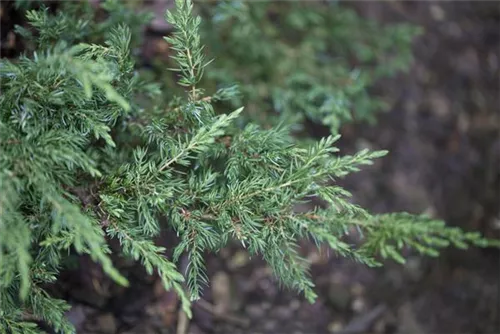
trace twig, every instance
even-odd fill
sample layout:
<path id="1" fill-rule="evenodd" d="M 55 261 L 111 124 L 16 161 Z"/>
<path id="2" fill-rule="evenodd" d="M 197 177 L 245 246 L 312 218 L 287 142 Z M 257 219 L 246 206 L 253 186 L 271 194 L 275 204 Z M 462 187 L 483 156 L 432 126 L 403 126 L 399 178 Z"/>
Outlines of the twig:
<path id="1" fill-rule="evenodd" d="M 184 311 L 180 311 L 178 317 L 178 321 L 176 334 L 186 334 L 187 332 L 189 321 L 189 320 L 185 312 Z"/>
<path id="2" fill-rule="evenodd" d="M 15 139 L 10 139 L 3 142 L 0 142 L 1 146 L 2 145 L 20 144 L 21 142 L 21 140 Z"/>
<path id="3" fill-rule="evenodd" d="M 373 309 L 367 313 L 361 315 L 351 320 L 347 325 L 341 332 L 341 334 L 346 334 L 365 333 L 369 330 L 372 325 L 387 309 L 386 305 L 380 304 Z"/>
<path id="4" fill-rule="evenodd" d="M 249 319 L 229 314 L 223 313 L 218 312 L 213 305 L 206 301 L 202 299 L 201 299 L 197 301 L 196 305 L 200 306 L 202 309 L 210 313 L 215 317 L 221 320 L 223 320 L 237 325 L 243 327 L 248 327 L 249 325 Z"/>

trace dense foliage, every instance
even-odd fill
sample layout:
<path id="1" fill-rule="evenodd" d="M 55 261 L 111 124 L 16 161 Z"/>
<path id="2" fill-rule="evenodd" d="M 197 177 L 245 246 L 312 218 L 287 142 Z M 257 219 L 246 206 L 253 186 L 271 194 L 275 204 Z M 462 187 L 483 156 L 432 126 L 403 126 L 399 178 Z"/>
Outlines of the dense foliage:
<path id="1" fill-rule="evenodd" d="M 409 39 L 408 27 L 388 28 L 388 35 L 369 46 L 353 43 L 344 28 L 358 26 L 359 20 L 351 11 L 346 17 L 329 8 L 308 10 L 292 3 L 287 18 L 291 36 L 283 36 L 283 42 L 265 41 L 263 34 L 277 34 L 278 25 L 265 24 L 272 32 L 254 30 L 257 21 L 270 13 L 265 4 L 253 5 L 233 2 L 215 7 L 214 21 L 203 28 L 212 53 L 219 46 L 224 57 L 214 65 L 206 58 L 200 34 L 201 19 L 193 15 L 191 1 L 177 0 L 176 11 L 165 14 L 175 31 L 167 38 L 175 65 L 173 71 L 184 94 L 173 97 L 157 83 L 142 79 L 137 69 L 132 46 L 139 42 L 141 26 L 147 22 L 148 16 L 134 14 L 118 1 L 105 1 L 102 6 L 109 15 L 99 20 L 89 5 L 66 2 L 55 15 L 44 9 L 26 12 L 32 29 L 18 28 L 33 50 L 13 61 L 1 61 L 0 132 L 0 333 L 40 333 L 35 321 L 44 321 L 58 332 L 71 333 L 75 330 L 63 316 L 69 304 L 48 295 L 43 286 L 56 280 L 68 250 L 90 255 L 119 284 L 128 285 L 127 279 L 112 265 L 107 238 L 118 239 L 123 255 L 141 262 L 149 273 L 157 272 L 166 289 L 174 289 L 182 301 L 183 310 L 190 315 L 190 302 L 199 298 L 207 281 L 203 253 L 220 249 L 235 239 L 251 254 L 264 257 L 284 285 L 299 290 L 312 302 L 316 298 L 305 260 L 300 255 L 297 240 L 308 237 L 318 244 L 326 244 L 339 254 L 371 266 L 380 265 L 380 257 L 405 262 L 399 252 L 408 246 L 423 254 L 435 256 L 441 247 L 495 244 L 479 235 L 444 226 L 443 222 L 402 213 L 373 215 L 349 201 L 349 192 L 334 184 L 335 180 L 359 169 L 387 152 L 363 150 L 351 156 L 340 155 L 334 145 L 339 138 L 337 134 L 307 145 L 297 140 L 292 130 L 305 116 L 326 124 L 335 132 L 353 108 L 360 116 L 379 103 L 369 100 L 366 87 L 380 75 L 396 70 L 409 59 L 406 52 L 388 65 L 377 62 L 384 55 L 392 38 Z M 152 241 L 165 228 L 172 228 L 180 237 L 172 259 L 163 256 L 165 250 Z M 270 113 L 283 112 L 273 126 L 259 124 L 253 113 Z M 359 245 L 350 245 L 342 239 L 355 227 L 364 238 Z M 250 100 L 249 113 L 238 105 L 228 115 L 222 111 L 244 99 Z M 347 62 L 351 52 L 362 61 L 358 75 Z M 340 25 L 332 37 L 322 28 L 325 21 Z M 184 274 L 178 271 L 177 262 L 186 253 L 189 265 Z M 311 203 L 312 210 L 305 212 L 294 210 L 301 203 Z M 329 205 L 314 208 L 312 199 L 320 198 Z M 224 27 L 238 17 L 236 27 L 230 33 Z M 367 21 L 358 29 L 379 29 Z M 231 81 L 241 82 L 241 94 Z M 272 88 L 262 94 L 260 85 Z M 266 47 L 257 46 L 262 37 Z M 203 81 L 205 71 L 210 77 Z"/>
<path id="2" fill-rule="evenodd" d="M 352 10 L 334 1 L 320 3 L 296 1 L 289 2 L 261 1 L 255 3 L 244 1 L 229 1 L 205 8 L 207 19 L 202 31 L 210 52 L 218 61 L 207 72 L 207 76 L 216 82 L 228 85 L 238 83 L 243 94 L 252 103 L 247 105 L 247 112 L 255 122 L 270 123 L 269 111 L 275 115 L 274 124 L 284 123 L 292 125 L 299 130 L 304 118 L 329 127 L 332 133 L 336 133 L 342 123 L 354 120 L 374 121 L 376 112 L 386 108 L 384 101 L 367 91 L 376 80 L 393 75 L 399 71 L 407 69 L 412 58 L 410 42 L 421 31 L 417 26 L 406 24 L 395 24 L 383 26 L 372 20 L 363 20 Z M 235 100 L 234 105 L 242 104 L 242 100 Z"/>

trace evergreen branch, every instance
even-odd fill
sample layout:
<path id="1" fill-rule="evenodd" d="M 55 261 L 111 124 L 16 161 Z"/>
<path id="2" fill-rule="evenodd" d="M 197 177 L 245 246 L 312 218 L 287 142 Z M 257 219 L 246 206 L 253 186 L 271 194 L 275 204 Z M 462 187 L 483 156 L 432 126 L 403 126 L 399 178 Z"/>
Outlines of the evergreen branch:
<path id="1" fill-rule="evenodd" d="M 42 333 L 36 324 L 36 323 L 28 321 L 23 321 L 19 315 L 3 314 L 0 310 L 0 334 L 40 334 Z"/>
<path id="2" fill-rule="evenodd" d="M 317 211 L 313 214 L 309 213 L 295 214 L 289 218 L 300 222 L 300 227 L 307 230 L 313 238 L 322 241 L 327 241 L 330 247 L 344 256 L 353 256 L 356 260 L 372 266 L 381 264 L 373 259 L 373 255 L 380 254 L 384 259 L 390 258 L 400 263 L 406 263 L 400 252 L 404 247 L 413 248 L 422 255 L 433 256 L 438 256 L 440 248 L 444 248 L 452 245 L 457 248 L 466 249 L 470 246 L 483 247 L 500 247 L 500 241 L 483 238 L 478 232 L 465 232 L 459 228 L 453 227 L 447 227 L 443 221 L 432 219 L 426 216 L 416 216 L 405 213 L 387 214 L 371 216 L 363 211 L 354 213 L 349 211 L 340 213 L 331 208 Z M 360 248 L 356 250 L 338 239 L 336 235 L 348 234 L 351 226 L 356 227 L 360 233 L 362 243 Z"/>
<path id="3" fill-rule="evenodd" d="M 173 289 L 181 299 L 183 311 L 191 318 L 192 316 L 189 298 L 187 297 L 181 284 L 184 280 L 183 276 L 177 271 L 175 265 L 164 257 L 165 248 L 156 246 L 151 240 L 141 240 L 135 236 L 133 237 L 123 230 L 119 228 L 115 221 L 111 220 L 111 226 L 108 227 L 107 232 L 113 237 L 117 237 L 122 245 L 124 253 L 135 260 L 140 260 L 149 275 L 153 274 L 153 270 L 157 271 L 165 289 L 168 290 Z"/>
<path id="4" fill-rule="evenodd" d="M 201 152 L 208 149 L 210 144 L 214 143 L 216 137 L 223 135 L 223 129 L 229 125 L 231 121 L 238 117 L 238 115 L 242 112 L 243 108 L 239 108 L 228 115 L 221 115 L 209 126 L 204 126 L 197 131 L 197 132 L 189 141 L 178 148 L 173 148 L 172 152 L 174 156 L 161 164 L 159 171 L 161 172 L 168 168 L 171 165 L 185 159 L 191 151 Z"/>
<path id="5" fill-rule="evenodd" d="M 323 140 L 310 150 L 306 156 L 304 164 L 297 167 L 294 172 L 293 165 L 289 165 L 291 170 L 289 179 L 279 184 L 270 186 L 245 194 L 232 198 L 224 202 L 220 203 L 219 207 L 223 207 L 264 194 L 277 191 L 283 188 L 287 188 L 300 183 L 304 183 L 313 184 L 314 181 L 322 180 L 327 176 L 331 175 L 341 177 L 346 175 L 351 172 L 358 171 L 357 165 L 368 165 L 372 163 L 372 159 L 380 157 L 386 154 L 386 151 L 369 152 L 365 150 L 359 152 L 353 156 L 345 156 L 334 159 L 328 159 L 324 168 L 318 168 L 316 172 L 312 166 L 317 160 L 328 158 L 328 154 L 336 149 L 330 146 L 338 137 L 331 136 Z M 313 170 L 312 174 L 309 170 Z"/>
<path id="6" fill-rule="evenodd" d="M 273 270 L 276 276 L 288 287 L 295 288 L 299 291 L 303 292 L 307 300 L 311 302 L 314 302 L 318 295 L 313 291 L 314 285 L 309 277 L 307 273 L 307 264 L 306 260 L 299 256 L 296 251 L 297 245 L 285 240 L 281 241 L 273 240 L 268 240 L 268 246 L 263 254 L 263 257 Z"/>
<path id="7" fill-rule="evenodd" d="M 64 50 L 64 44 L 59 44 L 54 49 L 46 51 L 46 54 L 39 56 L 35 52 L 35 56 L 33 65 L 36 66 L 33 70 L 49 68 L 58 71 L 71 73 L 82 85 L 87 98 L 91 98 L 92 94 L 92 86 L 99 88 L 106 96 L 108 100 L 115 102 L 121 106 L 126 111 L 130 110 L 130 106 L 126 100 L 118 93 L 110 83 L 112 79 L 109 66 L 106 62 L 100 61 L 94 61 L 87 59 L 82 60 L 78 59 L 77 55 L 88 48 L 84 45 L 80 45 L 74 46 L 67 50 Z M 19 69 L 11 65 L 0 67 L 0 74 L 4 77 L 10 80 L 16 79 Z"/>
<path id="8" fill-rule="evenodd" d="M 15 178 L 11 172 L 7 171 L 0 171 L 0 188 L 2 191 L 0 194 L 0 235 L 5 237 L 0 237 L 0 288 L 7 286 L 13 281 L 15 277 L 12 273 L 18 271 L 21 282 L 19 293 L 21 298 L 25 298 L 28 294 L 31 282 L 29 273 L 29 269 L 32 259 L 29 250 L 31 242 L 31 231 L 25 219 L 19 211 L 20 195 L 18 190 L 20 185 L 19 180 Z"/>
<path id="9" fill-rule="evenodd" d="M 56 193 L 51 193 L 50 190 L 45 192 L 44 199 L 52 205 L 53 209 L 53 220 L 52 231 L 55 233 L 65 230 L 69 231 L 71 239 L 64 239 L 67 241 L 61 246 L 67 248 L 69 244 L 74 246 L 76 251 L 80 253 L 88 253 L 94 261 L 98 261 L 102 266 L 104 271 L 119 284 L 126 286 L 128 285 L 127 279 L 120 274 L 114 267 L 111 260 L 106 253 L 109 253 L 104 239 L 103 232 L 97 222 L 93 221 L 81 213 L 80 209 L 76 205 L 71 203 Z M 49 246 L 55 241 L 48 239 L 41 243 L 42 246 Z"/>
<path id="10" fill-rule="evenodd" d="M 178 63 L 179 68 L 173 70 L 181 73 L 181 78 L 178 83 L 189 88 L 189 96 L 191 101 L 197 101 L 198 95 L 196 85 L 200 80 L 203 74 L 203 69 L 211 62 L 205 62 L 203 51 L 203 47 L 200 42 L 199 27 L 202 19 L 192 16 L 193 3 L 189 0 L 176 0 L 176 10 L 175 14 L 167 9 L 165 18 L 176 30 L 171 37 L 165 37 L 166 41 L 171 44 L 171 48 L 177 52 L 177 55 L 172 57 Z"/>
<path id="11" fill-rule="evenodd" d="M 75 333 L 75 327 L 65 318 L 65 312 L 69 310 L 70 306 L 64 301 L 50 297 L 47 292 L 36 286 L 33 286 L 27 303 L 27 306 L 32 312 L 35 317 L 44 321 L 52 327 L 58 333 L 70 334 Z"/>

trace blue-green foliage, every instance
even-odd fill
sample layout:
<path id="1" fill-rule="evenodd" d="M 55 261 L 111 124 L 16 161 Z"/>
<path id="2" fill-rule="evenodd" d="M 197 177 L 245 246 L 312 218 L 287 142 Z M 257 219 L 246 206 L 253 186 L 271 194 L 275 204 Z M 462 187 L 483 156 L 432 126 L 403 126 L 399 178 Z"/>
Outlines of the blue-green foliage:
<path id="1" fill-rule="evenodd" d="M 176 31 L 166 39 L 172 47 L 178 84 L 186 92 L 162 104 L 160 85 L 142 80 L 136 70 L 130 46 L 138 32 L 137 18 L 115 1 L 104 2 L 104 9 L 112 8 L 110 16 L 101 23 L 73 16 L 82 11 L 78 4 L 66 4 L 66 12 L 51 14 L 44 10 L 27 12 L 31 25 L 40 29 L 32 40 L 37 50 L 14 61 L 2 60 L 0 64 L 1 89 L 0 104 L 0 333 L 41 333 L 32 320 L 44 321 L 59 333 L 73 333 L 75 328 L 63 317 L 69 305 L 46 294 L 42 285 L 56 281 L 62 261 L 70 248 L 81 254 L 88 254 L 119 284 L 128 285 L 127 281 L 113 265 L 105 237 L 118 239 L 123 254 L 141 263 L 149 274 L 157 272 L 166 289 L 173 289 L 180 297 L 184 311 L 190 316 L 190 302 L 199 298 L 208 279 L 205 273 L 204 252 L 221 250 L 230 240 L 236 240 L 253 255 L 264 257 L 284 285 L 302 292 L 312 302 L 316 297 L 305 260 L 299 255 L 298 240 L 308 237 L 319 244 L 326 243 L 339 254 L 372 266 L 380 265 L 380 257 L 405 262 L 399 251 L 409 246 L 423 254 L 436 255 L 438 250 L 451 244 L 463 248 L 469 245 L 486 246 L 492 243 L 479 235 L 447 227 L 441 222 L 405 214 L 372 215 L 349 201 L 349 192 L 335 185 L 334 181 L 385 155 L 385 151 L 361 151 L 351 156 L 340 155 L 334 145 L 339 136 L 330 136 L 310 145 L 299 145 L 292 135 L 293 122 L 265 128 L 247 118 L 242 122 L 243 108 L 239 106 L 227 115 L 214 107 L 214 102 L 235 101 L 237 90 L 233 84 L 217 89 L 203 88 L 203 72 L 209 69 L 200 35 L 200 19 L 192 15 L 192 2 L 177 0 L 177 11 L 165 15 Z M 325 67 L 324 73 L 289 73 L 288 83 L 323 82 L 331 71 L 352 75 L 349 68 L 342 70 L 340 64 Z M 181 237 L 171 259 L 164 256 L 165 249 L 156 245 L 152 239 L 169 226 Z M 303 18 L 298 14 L 291 15 L 291 24 L 303 28 L 325 20 L 306 11 Z M 316 197 L 323 199 L 330 206 L 297 213 L 296 205 Z M 363 242 L 358 247 L 342 240 L 353 226 L 363 233 Z M 176 265 L 182 254 L 187 254 L 189 264 L 186 273 L 180 273 Z M 255 48 L 249 62 L 268 57 L 266 49 Z M 279 100 L 288 94 L 286 86 L 277 85 L 272 98 Z M 57 38 L 64 26 L 89 28 Z M 342 86 L 331 85 L 325 94 L 341 94 Z M 237 71 L 237 64 L 228 62 L 228 74 Z M 329 56 L 327 47 L 308 45 L 313 49 L 320 48 Z M 297 107 L 284 100 L 290 112 Z M 242 87 L 251 94 L 250 81 Z M 318 89 L 303 87 L 304 94 Z M 357 96 L 344 93 L 346 101 Z M 106 40 L 98 42 L 103 33 Z M 116 11 L 121 19 L 113 18 Z"/>
<path id="2" fill-rule="evenodd" d="M 407 69 L 412 58 L 411 41 L 421 31 L 418 27 L 406 24 L 395 24 L 383 26 L 372 20 L 362 19 L 352 10 L 340 5 L 335 1 L 328 2 L 310 1 L 226 1 L 206 6 L 206 12 L 210 13 L 203 30 L 209 53 L 217 59 L 216 65 L 206 74 L 218 84 L 239 84 L 243 94 L 243 100 L 238 99 L 232 102 L 236 105 L 248 101 L 247 113 L 253 121 L 276 124 L 284 121 L 297 127 L 306 118 L 329 127 L 332 133 L 338 132 L 340 125 L 348 121 L 374 121 L 376 112 L 385 108 L 385 103 L 367 92 L 373 83 L 380 78 L 394 75 L 399 71 Z"/>

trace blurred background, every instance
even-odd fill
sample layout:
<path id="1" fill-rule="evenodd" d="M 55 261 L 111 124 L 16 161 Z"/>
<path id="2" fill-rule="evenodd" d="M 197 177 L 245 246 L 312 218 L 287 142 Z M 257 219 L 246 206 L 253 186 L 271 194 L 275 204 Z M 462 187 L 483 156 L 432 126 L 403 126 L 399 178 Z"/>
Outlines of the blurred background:
<path id="1" fill-rule="evenodd" d="M 386 111 L 375 114 L 375 121 L 363 122 L 350 121 L 339 128 L 341 153 L 352 153 L 361 148 L 386 149 L 391 153 L 368 168 L 339 182 L 354 194 L 353 200 L 373 212 L 407 211 L 413 213 L 426 213 L 445 220 L 449 225 L 480 231 L 489 237 L 500 237 L 500 116 L 499 71 L 500 3 L 495 1 L 347 1 L 335 3 L 341 8 L 352 10 L 364 20 L 372 20 L 384 26 L 396 23 L 412 24 L 421 28 L 421 33 L 411 43 L 412 60 L 407 71 L 378 79 L 366 89 L 387 106 Z M 58 290 L 72 302 L 73 308 L 68 314 L 80 333 L 320 333 L 500 333 L 499 253 L 494 250 L 446 250 L 438 259 L 425 259 L 408 253 L 408 263 L 404 266 L 388 263 L 383 268 L 371 269 L 304 244 L 303 251 L 312 264 L 312 273 L 320 298 L 315 304 L 310 304 L 295 293 L 281 288 L 261 259 L 250 259 L 237 245 L 206 256 L 211 284 L 204 293 L 204 300 L 194 305 L 194 318 L 187 323 L 178 315 L 178 302 L 174 294 L 164 291 L 156 279 L 146 277 L 140 268 L 129 268 L 137 284 L 126 290 L 113 286 L 89 259 L 79 259 L 81 269 L 68 270 L 62 277 Z M 160 59 L 169 53 L 161 37 L 171 29 L 163 20 L 164 9 L 172 4 L 164 0 L 130 2 L 137 8 L 151 10 L 155 17 L 144 32 L 140 52 L 144 66 L 154 70 Z M 23 16 L 10 2 L 2 1 L 2 56 L 15 56 L 23 47 L 12 31 L 14 24 L 23 24 Z M 315 134 L 329 134 L 329 128 L 316 124 L 309 124 Z"/>

